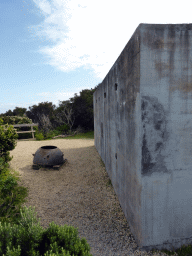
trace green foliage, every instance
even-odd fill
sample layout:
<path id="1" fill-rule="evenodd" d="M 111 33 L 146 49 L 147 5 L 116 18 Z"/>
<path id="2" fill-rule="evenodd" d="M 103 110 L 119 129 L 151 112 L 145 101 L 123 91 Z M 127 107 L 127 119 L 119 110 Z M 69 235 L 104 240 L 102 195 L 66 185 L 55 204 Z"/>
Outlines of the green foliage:
<path id="1" fill-rule="evenodd" d="M 44 138 L 43 133 L 35 133 L 35 136 L 36 140 L 43 140 Z"/>
<path id="2" fill-rule="evenodd" d="M 73 228 L 75 227 L 65 225 L 63 226 L 58 226 L 53 222 L 49 224 L 49 228 L 43 233 L 41 241 L 38 248 L 41 255 L 44 255 L 45 252 L 48 251 L 52 250 L 52 252 L 57 253 L 61 253 L 62 251 L 69 254 L 70 255 L 87 255 L 91 256 L 92 255 L 88 252 L 90 251 L 90 247 L 87 242 L 85 238 L 79 239 L 78 236 L 78 228 Z"/>
<path id="3" fill-rule="evenodd" d="M 17 183 L 17 181 L 20 179 L 16 176 L 20 175 L 9 168 L 9 166 L 8 162 L 12 160 L 13 157 L 10 157 L 10 153 L 9 151 L 14 149 L 16 145 L 16 140 L 18 136 L 12 126 L 5 125 L 5 127 L 1 126 L 0 127 L 0 183 L 0 220 L 3 222 L 9 220 L 11 222 L 13 218 L 17 217 L 19 214 L 19 209 L 18 209 L 25 200 L 24 198 L 26 197 L 28 192 L 27 188 L 19 187 Z M 0 121 L 2 124 L 2 118 Z"/>
<path id="4" fill-rule="evenodd" d="M 173 248 L 172 251 L 170 251 L 166 249 L 160 250 L 162 252 L 166 253 L 168 255 L 175 255 L 177 254 L 179 256 L 188 256 L 192 255 L 192 245 L 184 245 L 182 246 L 181 247 L 181 248 L 175 250 L 173 246 Z M 153 248 L 152 253 L 159 252 L 158 250 L 154 250 Z"/>
<path id="5" fill-rule="evenodd" d="M 71 101 L 62 101 L 59 105 L 59 107 L 54 111 L 53 120 L 53 127 L 55 128 L 64 124 L 66 124 L 66 127 L 70 127 L 68 128 L 71 130 L 72 128 L 74 123 L 74 119 L 72 107 L 72 103 L 69 102 Z M 67 129 L 65 128 L 67 130 L 69 129 L 67 128 Z M 73 119 L 72 117 L 73 115 Z"/>
<path id="6" fill-rule="evenodd" d="M 52 123 L 52 119 L 56 106 L 51 103 L 53 102 L 41 102 L 43 103 L 39 103 L 38 106 L 36 105 L 31 106 L 33 107 L 29 107 L 29 111 L 26 112 L 27 116 L 32 119 L 34 123 L 39 123 L 39 127 L 40 129 L 42 128 L 41 119 L 40 117 L 44 114 L 44 115 L 49 117 L 49 118 Z"/>
<path id="7" fill-rule="evenodd" d="M 13 111 L 13 115 L 15 116 L 19 116 L 23 117 L 25 112 L 26 112 L 27 109 L 25 108 L 16 107 Z"/>
<path id="8" fill-rule="evenodd" d="M 79 125 L 87 131 L 88 130 L 94 130 L 94 125 L 93 102 L 93 94 L 99 85 L 92 89 L 82 90 L 82 92 L 80 92 L 80 96 L 79 97 L 76 93 L 74 97 L 67 101 L 63 101 L 60 103 L 58 108 L 50 102 L 47 102 L 39 103 L 38 106 L 34 105 L 31 107 L 29 107 L 29 111 L 26 112 L 27 116 L 32 119 L 34 123 L 38 122 L 41 130 L 41 122 L 40 117 L 43 113 L 44 114 L 49 117 L 51 123 L 54 130 L 55 129 L 63 123 L 68 123 L 68 121 L 63 113 L 63 111 L 66 107 L 70 107 L 72 110 L 72 114 L 71 119 L 75 121 L 74 122 L 71 129 L 76 129 Z"/>
<path id="9" fill-rule="evenodd" d="M 53 223 L 51 223 L 47 231 L 44 231 L 30 207 L 28 210 L 26 206 L 22 207 L 23 202 L 24 203 L 28 193 L 28 189 L 23 187 L 19 187 L 17 181 L 19 180 L 18 173 L 11 174 L 11 169 L 9 169 L 9 165 L 2 156 L 0 159 L 0 166 L 1 170 L 0 177 L 0 255 L 28 256 L 29 255 L 33 256 L 48 255 L 77 255 L 92 256 L 89 253 L 90 248 L 85 239 L 80 240 L 77 236 L 76 228 L 64 226 L 64 228 L 58 226 Z M 4 144 L 6 144 L 10 137 L 9 131 L 7 136 L 2 136 L 4 139 Z M 11 144 L 13 149 L 15 144 L 13 139 Z M 4 152 L 7 153 L 6 149 Z M 7 149 L 9 148 L 3 147 Z"/>
<path id="10" fill-rule="evenodd" d="M 8 245 L 7 247 L 7 251 L 6 255 L 3 254 L 3 256 L 18 256 L 21 255 L 21 250 L 19 245 L 17 249 L 16 249 L 13 247 L 12 251 L 9 247 Z"/>
<path id="11" fill-rule="evenodd" d="M 61 134 L 61 132 L 55 129 L 56 130 L 54 130 L 51 132 L 55 135 L 53 137 Z"/>
<path id="12" fill-rule="evenodd" d="M 66 124 L 65 124 L 63 125 L 62 125 L 56 128 L 56 130 L 57 130 L 64 133 L 69 131 L 70 127 Z"/>
<path id="13" fill-rule="evenodd" d="M 34 129 L 37 133 L 39 130 L 38 126 L 33 126 L 33 131 Z"/>
<path id="14" fill-rule="evenodd" d="M 4 125 L 5 124 L 13 125 L 16 124 L 31 124 L 32 122 L 32 120 L 27 117 L 13 116 L 1 116 L 1 118 L 3 122 L 2 124 Z"/>
<path id="15" fill-rule="evenodd" d="M 88 130 L 94 130 L 94 123 L 93 104 L 93 93 L 95 92 L 96 88 L 96 86 L 94 89 L 88 90 L 88 89 L 80 91 L 80 95 L 79 97 L 76 93 L 74 97 L 75 98 L 70 98 L 73 104 L 73 112 L 75 117 L 74 128 L 77 128 L 78 126 L 79 125 L 85 129 Z"/>
<path id="16" fill-rule="evenodd" d="M 40 130 L 36 132 L 35 135 L 36 140 L 43 140 L 50 139 L 55 136 L 59 134 L 57 133 L 61 134 L 59 132 L 55 130 L 53 131 L 50 130 L 49 132 L 45 133 L 44 134 L 43 130 Z"/>
<path id="17" fill-rule="evenodd" d="M 10 116 L 14 116 L 13 112 L 10 110 L 9 110 L 4 114 L 2 115 Z"/>
<path id="18" fill-rule="evenodd" d="M 21 124 L 31 124 L 32 122 L 32 120 L 27 117 L 15 116 L 2 116 L 1 120 L 2 120 L 1 124 L 3 125 L 8 124 L 8 125 Z M 31 133 L 23 133 L 25 134 L 20 133 L 18 134 L 16 135 L 18 135 L 18 139 L 25 139 L 33 137 Z M 27 131 L 31 130 L 31 127 L 21 127 L 16 129 L 18 130 L 16 131 Z"/>
<path id="19" fill-rule="evenodd" d="M 39 128 L 34 129 L 36 130 L 35 135 L 36 140 L 42 140 L 51 139 L 51 138 L 60 134 L 60 132 L 56 130 L 50 131 L 49 132 L 45 134 L 45 136 L 43 135 L 43 131 L 38 129 Z"/>
<path id="20" fill-rule="evenodd" d="M 0 125 L 3 125 L 3 120 L 4 119 L 0 118 Z"/>
<path id="21" fill-rule="evenodd" d="M 44 138 L 46 139 L 50 139 L 55 136 L 56 136 L 54 132 L 55 131 L 49 131 Z"/>
<path id="22" fill-rule="evenodd" d="M 76 139 L 94 139 L 94 131 L 89 131 L 91 132 L 77 134 L 73 136 L 64 138 L 61 139 L 71 139 L 69 140 Z"/>
<path id="23" fill-rule="evenodd" d="M 62 114 L 63 109 L 64 111 L 64 106 L 72 106 L 72 120 L 74 120 L 73 129 L 76 129 L 79 125 L 86 130 L 94 130 L 94 125 L 93 102 L 93 94 L 97 88 L 101 84 L 98 84 L 94 89 L 88 90 L 90 89 L 82 90 L 79 97 L 76 93 L 74 97 L 67 101 L 64 101 L 60 103 L 58 108 L 50 102 L 43 102 L 36 105 L 31 106 L 27 112 L 25 108 L 20 108 L 16 107 L 13 111 L 9 110 L 5 114 L 1 114 L 1 118 L 3 116 L 8 118 L 10 116 L 24 116 L 24 114 L 34 122 L 32 123 L 39 123 L 40 129 L 42 128 L 40 117 L 43 114 L 48 116 L 53 128 L 56 129 L 57 126 L 67 122 L 66 116 Z M 59 122 L 57 117 L 59 113 L 62 115 Z M 8 123 L 11 124 L 18 124 L 16 123 Z M 29 123 L 27 122 L 21 122 L 24 123 Z M 21 128 L 24 129 L 26 128 Z"/>
<path id="24" fill-rule="evenodd" d="M 19 133 L 18 136 L 18 140 L 23 139 L 31 139 L 32 137 L 32 133 Z M 30 129 L 31 129 L 31 128 L 30 127 Z"/>
<path id="25" fill-rule="evenodd" d="M 6 161 L 4 162 L 8 162 L 12 160 L 12 156 L 11 158 L 10 155 L 9 151 L 14 149 L 16 145 L 16 140 L 18 137 L 17 133 L 16 132 L 10 124 L 10 126 L 6 125 L 4 126 L 6 127 L 0 126 L 0 157 L 1 157 Z"/>
<path id="26" fill-rule="evenodd" d="M 10 169 L 8 168 L 8 164 L 4 162 L 4 161 L 1 157 L 0 159 L 1 172 L 0 179 L 0 221 L 3 222 L 8 222 L 13 223 L 15 219 L 19 218 L 21 205 L 25 202 L 25 199 L 28 194 L 28 188 L 23 187 L 18 185 L 17 181 L 19 180 L 19 173 L 16 172 L 12 170 L 12 174 Z"/>
<path id="27" fill-rule="evenodd" d="M 72 256 L 70 255 L 79 256 L 93 256 L 89 253 L 90 247 L 85 238 L 79 239 L 77 228 L 70 226 L 65 225 L 61 226 L 56 225 L 54 222 L 50 223 L 48 229 L 44 230 L 40 225 L 40 222 L 36 218 L 34 211 L 31 207 L 27 208 L 25 205 L 20 211 L 21 215 L 21 219 L 16 223 L 12 225 L 9 223 L 0 223 L 0 255 L 7 255 L 30 256 L 51 255 L 55 255 L 59 256 L 61 255 Z M 12 254 L 15 252 L 16 254 Z"/>
<path id="28" fill-rule="evenodd" d="M 71 139 L 69 140 L 74 139 L 94 139 L 94 131 L 92 131 L 85 133 L 79 133 L 74 135 L 73 134 L 74 134 L 74 130 L 73 132 L 68 131 L 67 135 L 68 134 L 69 135 L 73 135 L 73 136 L 63 138 L 58 138 L 61 139 Z M 53 137 L 61 134 L 62 133 L 56 130 L 51 131 L 50 134 L 49 132 L 45 138 L 44 136 L 44 140 L 50 139 L 49 140 L 53 138 Z"/>
<path id="29" fill-rule="evenodd" d="M 2 115 L 7 116 L 22 116 L 20 117 L 24 116 L 25 113 L 27 109 L 25 108 L 16 107 L 13 111 L 9 110 L 4 114 Z"/>

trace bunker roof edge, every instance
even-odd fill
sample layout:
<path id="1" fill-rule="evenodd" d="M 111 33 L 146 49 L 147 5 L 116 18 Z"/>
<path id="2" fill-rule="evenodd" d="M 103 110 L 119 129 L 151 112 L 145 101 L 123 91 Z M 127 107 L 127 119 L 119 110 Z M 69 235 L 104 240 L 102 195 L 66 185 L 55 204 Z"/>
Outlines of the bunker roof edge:
<path id="1" fill-rule="evenodd" d="M 192 23 L 185 23 L 171 24 L 173 23 L 164 24 L 144 23 L 140 23 L 137 27 L 129 40 L 126 44 L 122 51 L 121 52 L 118 57 L 115 61 L 110 69 L 100 84 L 97 88 L 97 89 L 101 86 L 105 79 L 107 79 L 108 74 L 109 74 L 114 67 L 116 63 L 120 57 L 122 53 L 129 44 L 130 42 L 136 34 L 140 34 L 140 30 L 144 29 L 151 30 L 157 30 L 155 29 L 162 30 L 166 30 L 164 29 L 180 31 L 183 30 L 192 30 Z"/>

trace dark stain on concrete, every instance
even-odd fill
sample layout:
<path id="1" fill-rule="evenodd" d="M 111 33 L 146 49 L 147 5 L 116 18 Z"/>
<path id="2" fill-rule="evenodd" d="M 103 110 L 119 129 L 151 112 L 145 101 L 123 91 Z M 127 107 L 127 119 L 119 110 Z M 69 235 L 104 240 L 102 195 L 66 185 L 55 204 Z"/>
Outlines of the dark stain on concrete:
<path id="1" fill-rule="evenodd" d="M 170 73 L 171 67 L 169 63 L 167 63 L 160 61 L 155 60 L 155 68 L 158 74 L 159 79 L 163 78 L 164 77 L 168 77 Z"/>
<path id="2" fill-rule="evenodd" d="M 144 133 L 143 138 L 142 153 L 142 174 L 144 174 L 150 171 L 155 164 L 153 163 L 151 163 L 151 156 L 147 146 L 146 136 Z"/>
<path id="3" fill-rule="evenodd" d="M 156 147 L 155 151 L 156 151 L 164 144 L 162 142 L 158 142 L 157 144 L 156 142 Z"/>
<path id="4" fill-rule="evenodd" d="M 143 130 L 142 149 L 142 172 L 141 170 L 142 175 L 151 175 L 154 171 L 162 172 L 167 172 L 166 166 L 164 164 L 162 160 L 162 155 L 160 158 L 161 151 L 165 146 L 168 134 L 166 130 L 166 123 L 165 112 L 162 104 L 159 103 L 157 98 L 155 97 L 143 96 L 141 106 L 141 113 Z M 158 159 L 161 159 L 160 163 Z"/>
<path id="5" fill-rule="evenodd" d="M 184 33 L 184 42 L 185 56 L 187 59 L 187 63 L 189 59 L 189 57 L 188 59 L 189 55 L 188 52 L 190 48 L 190 35 L 188 30 L 187 29 Z"/>
<path id="6" fill-rule="evenodd" d="M 101 121 L 101 138 L 103 138 L 103 123 Z"/>
<path id="7" fill-rule="evenodd" d="M 175 30 L 175 26 L 173 25 L 169 25 L 168 27 L 167 25 L 168 33 L 168 38 L 173 39 L 174 41 L 176 32 Z M 165 27 L 164 27 L 165 29 L 167 28 Z"/>
<path id="8" fill-rule="evenodd" d="M 176 42 L 175 38 L 179 32 L 181 38 L 184 34 L 185 49 L 187 49 L 188 45 L 186 45 L 189 41 L 189 30 L 192 30 L 192 24 L 176 24 L 178 25 L 172 24 L 147 24 L 143 24 L 143 25 L 145 29 L 142 40 L 144 45 L 147 46 L 152 50 L 163 50 L 168 49 L 172 51 L 174 51 L 176 46 Z M 170 62 L 174 61 L 173 60 L 173 56 L 170 56 Z M 166 39 L 165 36 L 166 32 L 168 36 Z M 173 52 L 172 55 L 174 54 Z"/>
<path id="9" fill-rule="evenodd" d="M 192 82 L 186 82 L 181 80 L 183 79 L 177 79 L 179 80 L 175 81 L 175 85 L 170 87 L 169 89 L 172 93 L 173 92 L 177 90 L 179 90 L 181 92 L 186 94 L 187 93 L 192 92 Z"/>
<path id="10" fill-rule="evenodd" d="M 120 141 L 120 137 L 121 133 L 122 132 L 118 131 L 118 138 Z"/>
<path id="11" fill-rule="evenodd" d="M 161 35 L 157 35 L 160 34 L 162 34 L 162 30 L 158 30 L 154 32 L 153 31 L 153 35 L 150 31 L 146 31 L 144 34 L 143 39 L 143 44 L 149 47 L 150 48 L 152 49 L 150 50 L 163 49 L 164 47 L 164 40 L 163 40 Z"/>

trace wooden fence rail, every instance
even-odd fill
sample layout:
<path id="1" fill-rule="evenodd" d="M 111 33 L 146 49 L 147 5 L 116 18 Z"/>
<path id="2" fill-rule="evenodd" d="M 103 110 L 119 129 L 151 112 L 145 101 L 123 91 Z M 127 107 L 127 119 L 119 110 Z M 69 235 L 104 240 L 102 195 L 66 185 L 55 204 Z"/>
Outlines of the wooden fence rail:
<path id="1" fill-rule="evenodd" d="M 34 131 L 32 127 L 34 126 L 38 126 L 38 123 L 35 123 L 31 124 L 17 124 L 13 125 L 14 128 L 27 127 L 31 127 L 31 131 L 18 131 L 16 130 L 18 129 L 13 129 L 17 131 L 16 134 L 17 133 L 31 133 L 32 131 L 33 140 L 34 138 L 34 132 L 36 132 L 35 129 Z M 3 125 L 1 126 L 6 126 L 4 125 Z M 6 128 L 5 130 L 7 130 Z"/>

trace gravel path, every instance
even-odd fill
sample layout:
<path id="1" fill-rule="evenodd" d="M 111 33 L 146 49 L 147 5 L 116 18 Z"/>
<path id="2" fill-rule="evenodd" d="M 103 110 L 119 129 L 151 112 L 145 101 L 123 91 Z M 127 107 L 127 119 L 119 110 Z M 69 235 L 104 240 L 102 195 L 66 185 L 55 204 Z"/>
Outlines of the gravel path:
<path id="1" fill-rule="evenodd" d="M 85 237 L 91 248 L 91 254 L 94 256 L 103 256 L 162 255 L 167 255 L 161 252 L 154 254 L 141 250 L 137 245 L 130 231 L 128 224 L 112 186 L 106 186 L 109 180 L 105 168 L 101 165 L 100 157 L 94 145 L 94 139 L 80 139 L 76 140 L 57 139 L 48 141 L 18 141 L 16 148 L 9 154 L 14 157 L 11 162 L 11 167 L 15 170 L 19 172 L 22 185 L 29 188 L 29 194 L 27 200 L 26 207 L 35 206 L 35 210 L 42 226 L 46 229 L 52 220 L 57 224 L 62 225 L 67 224 L 78 228 L 80 238 Z M 38 148 L 47 145 L 57 146 L 64 154 L 64 158 L 68 161 L 61 167 L 59 171 L 51 169 L 44 168 L 37 170 L 32 170 L 33 158 L 32 154 L 34 154 Z"/>

